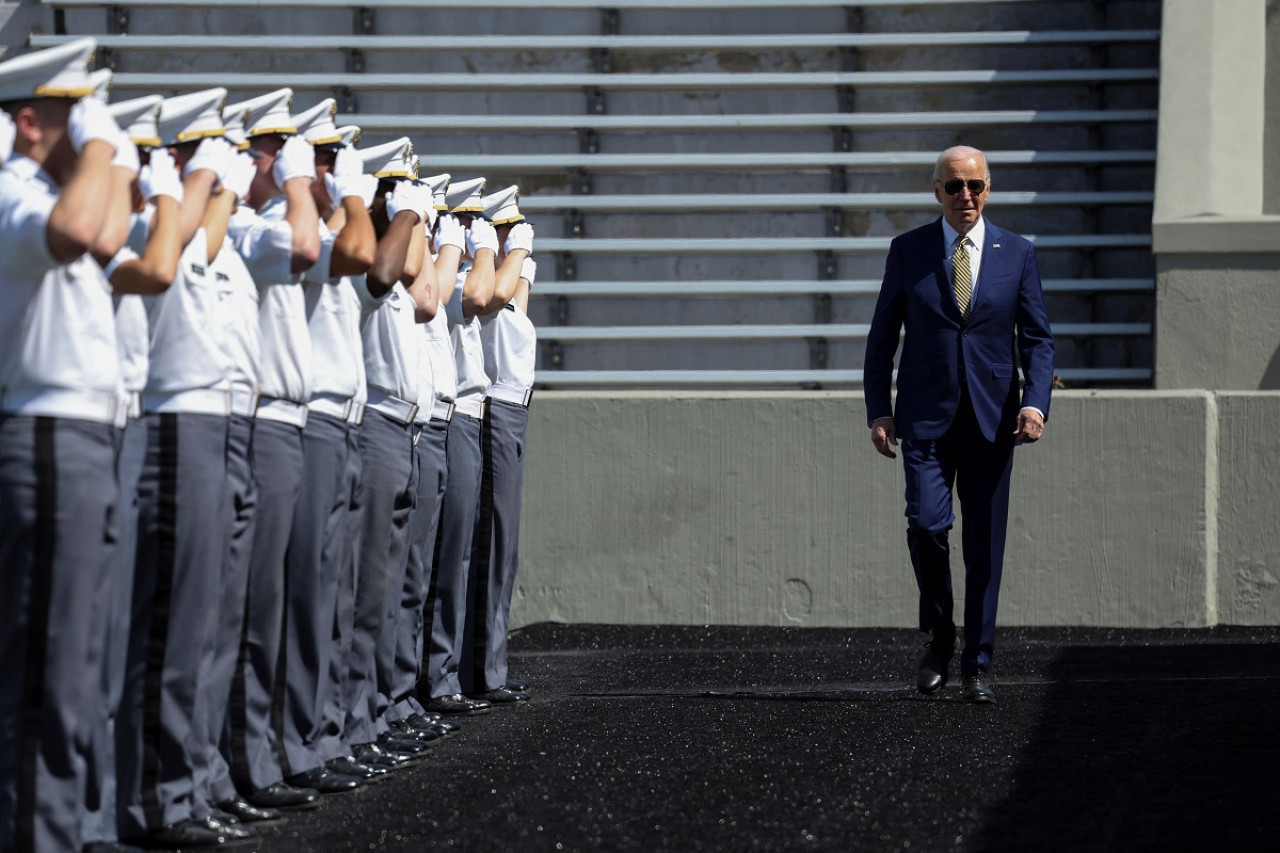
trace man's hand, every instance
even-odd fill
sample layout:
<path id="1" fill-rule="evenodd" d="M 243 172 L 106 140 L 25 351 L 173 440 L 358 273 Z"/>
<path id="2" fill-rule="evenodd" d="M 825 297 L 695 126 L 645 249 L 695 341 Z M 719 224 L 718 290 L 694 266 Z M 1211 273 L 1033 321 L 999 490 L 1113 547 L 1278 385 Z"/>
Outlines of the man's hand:
<path id="1" fill-rule="evenodd" d="M 1014 433 L 1015 440 L 1025 443 L 1033 443 L 1042 437 L 1044 429 L 1044 420 L 1037 410 L 1030 408 L 1022 408 L 1019 413 L 1017 423 L 1017 428 Z"/>
<path id="2" fill-rule="evenodd" d="M 890 447 L 896 447 L 898 443 L 894 421 L 891 417 L 875 419 L 871 425 L 871 439 L 879 453 L 891 459 L 897 458 L 897 454 Z"/>

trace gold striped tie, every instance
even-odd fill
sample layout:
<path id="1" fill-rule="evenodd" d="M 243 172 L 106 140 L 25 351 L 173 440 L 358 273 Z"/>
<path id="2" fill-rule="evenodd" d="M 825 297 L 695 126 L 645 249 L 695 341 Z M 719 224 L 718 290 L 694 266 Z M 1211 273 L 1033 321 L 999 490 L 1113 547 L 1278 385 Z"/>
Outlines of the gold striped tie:
<path id="1" fill-rule="evenodd" d="M 962 234 L 956 239 L 952 257 L 953 284 L 956 303 L 964 319 L 969 319 L 972 291 L 970 260 L 969 253 L 965 246 L 965 238 Z"/>

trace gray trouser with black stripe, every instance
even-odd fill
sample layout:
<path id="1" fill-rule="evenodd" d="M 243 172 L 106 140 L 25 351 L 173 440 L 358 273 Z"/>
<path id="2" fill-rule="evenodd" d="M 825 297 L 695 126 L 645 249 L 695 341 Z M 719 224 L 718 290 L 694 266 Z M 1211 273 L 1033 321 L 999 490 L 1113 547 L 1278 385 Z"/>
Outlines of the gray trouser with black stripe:
<path id="1" fill-rule="evenodd" d="M 525 440 L 530 411 L 525 406 L 491 398 L 486 401 L 482 446 L 484 455 L 480 508 L 476 525 L 468 590 L 468 628 L 465 639 L 460 672 L 463 692 L 478 693 L 503 687 L 507 680 L 507 642 L 509 613 L 518 565 L 518 546 L 523 487 Z"/>
<path id="2" fill-rule="evenodd" d="M 249 794 L 282 780 L 283 775 L 278 758 L 272 715 L 278 712 L 278 677 L 284 607 L 285 559 L 302 478 L 302 429 L 286 423 L 258 418 L 253 429 L 253 473 L 257 497 L 239 661 L 233 682 L 230 712 L 230 749 L 232 777 L 239 791 Z"/>
<path id="3" fill-rule="evenodd" d="M 364 494 L 363 481 L 363 461 L 359 448 L 359 427 L 349 426 L 346 438 L 345 463 L 341 492 L 345 504 L 342 523 L 345 534 L 343 538 L 344 549 L 338 560 L 338 578 L 335 608 L 333 651 L 326 678 L 321 680 L 318 699 L 322 714 L 315 748 L 324 761 L 350 754 L 352 745 L 346 734 L 347 710 L 352 705 L 348 675 L 354 630 L 357 559 L 360 549 Z"/>
<path id="4" fill-rule="evenodd" d="M 117 498 L 114 464 L 119 431 L 109 425 L 70 419 L 0 415 L 0 648 L 5 651 L 0 673 L 0 850 L 22 853 L 80 849 L 86 750 L 100 664 L 101 638 L 94 636 L 93 603 L 105 595 L 115 539 L 113 513 Z"/>
<path id="5" fill-rule="evenodd" d="M 427 612 L 433 615 L 426 672 L 431 698 L 460 693 L 459 666 L 465 630 L 467 586 L 474 528 L 478 508 L 482 474 L 481 420 L 457 412 L 449 425 L 447 451 L 447 483 L 440 516 L 436 563 L 428 598 Z"/>
<path id="6" fill-rule="evenodd" d="M 416 471 L 413 461 L 412 428 L 370 409 L 361 428 L 359 445 L 363 464 L 363 496 L 361 544 L 357 566 L 355 608 L 349 666 L 350 703 L 346 730 L 349 744 L 371 743 L 386 726 L 379 707 L 379 640 L 385 619 L 388 588 L 401 589 L 406 561 L 409 523 L 416 494 Z"/>
<path id="7" fill-rule="evenodd" d="M 441 509 L 447 478 L 447 449 L 448 421 L 433 419 L 419 428 L 415 449 L 415 461 L 418 471 L 417 501 L 410 523 L 408 563 L 400 596 L 393 604 L 392 612 L 388 614 L 388 626 L 394 626 L 395 662 L 390 688 L 392 704 L 387 716 L 391 719 L 400 719 L 424 711 L 415 692 L 423 669 L 425 607 L 430 585 Z"/>
<path id="8" fill-rule="evenodd" d="M 347 497 L 345 485 L 348 426 L 345 420 L 312 411 L 303 432 L 303 478 L 293 520 L 286 561 L 285 614 L 282 656 L 282 694 L 276 698 L 282 705 L 276 735 L 280 742 L 282 768 L 286 777 L 318 767 L 325 761 L 316 747 L 324 698 L 321 688 L 328 681 L 334 646 L 334 631 L 340 571 L 345 554 Z"/>
<path id="9" fill-rule="evenodd" d="M 207 708 L 200 703 L 200 675 L 213 641 L 216 611 L 209 603 L 217 601 L 227 526 L 224 490 L 227 417 L 201 414 L 149 413 L 147 454 L 139 484 L 138 538 L 125 691 L 118 722 L 118 793 L 122 806 L 120 835 L 127 838 L 181 820 L 207 816 L 209 803 L 196 790 L 195 780 L 207 758 L 202 735 L 207 729 Z"/>
<path id="10" fill-rule="evenodd" d="M 224 500 L 230 523 L 224 558 L 215 635 L 207 660 L 207 675 L 201 678 L 201 700 L 208 708 L 208 726 L 205 744 L 207 758 L 203 776 L 197 779 L 198 788 L 214 803 L 232 799 L 237 794 L 230 772 L 229 713 L 244 620 L 250 558 L 257 504 L 257 490 L 253 481 L 252 454 L 255 417 L 233 413 L 229 418 L 226 451 L 227 478 Z M 243 694 L 236 698 L 242 706 Z"/>
<path id="11" fill-rule="evenodd" d="M 121 434 L 115 467 L 118 496 L 115 512 L 117 541 L 106 592 L 98 602 L 100 623 L 96 630 L 103 639 L 101 679 L 94 709 L 92 744 L 88 759 L 88 773 L 83 834 L 85 842 L 112 842 L 117 840 L 116 721 L 121 701 L 128 648 L 129 626 L 136 548 L 138 508 L 138 484 L 145 459 L 147 444 L 146 420 L 132 417 Z"/>

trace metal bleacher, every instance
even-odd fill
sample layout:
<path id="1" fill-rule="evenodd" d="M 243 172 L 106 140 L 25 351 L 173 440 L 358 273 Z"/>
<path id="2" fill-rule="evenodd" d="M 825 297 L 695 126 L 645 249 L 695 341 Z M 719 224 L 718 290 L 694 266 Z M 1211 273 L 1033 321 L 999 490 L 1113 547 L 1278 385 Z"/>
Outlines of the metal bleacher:
<path id="1" fill-rule="evenodd" d="M 521 184 L 521 205 L 536 227 L 539 274 L 530 311 L 540 330 L 539 384 L 554 388 L 840 388 L 860 385 L 862 349 L 890 238 L 938 215 L 928 181 L 937 150 L 961 142 L 986 149 L 994 173 L 990 218 L 1035 240 L 1059 351 L 1059 377 L 1069 386 L 1151 385 L 1154 266 L 1150 252 L 1160 0 L 1085 2 L 1062 0 L 518 0 L 45 0 L 54 10 L 54 33 L 30 38 L 39 47 L 91 32 L 99 37 L 101 61 L 114 68 L 116 97 L 226 85 L 234 100 L 289 84 L 300 108 L 330 94 L 339 101 L 342 122 L 362 125 L 368 145 L 403 134 L 413 137 L 425 174 L 486 175 L 492 187 Z"/>

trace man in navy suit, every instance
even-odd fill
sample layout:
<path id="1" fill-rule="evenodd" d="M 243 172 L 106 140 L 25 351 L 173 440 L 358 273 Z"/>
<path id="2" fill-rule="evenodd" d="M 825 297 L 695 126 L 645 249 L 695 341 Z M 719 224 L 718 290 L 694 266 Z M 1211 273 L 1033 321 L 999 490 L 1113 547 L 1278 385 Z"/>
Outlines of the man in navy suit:
<path id="1" fill-rule="evenodd" d="M 960 145 L 943 151 L 935 165 L 933 187 L 942 208 L 941 219 L 897 237 L 891 244 L 883 281 L 868 337 L 864 368 L 864 391 L 873 443 L 881 454 L 896 459 L 893 447 L 901 443 L 904 458 L 909 550 L 918 585 L 920 630 L 933 635 L 919 666 L 918 689 L 933 694 L 947 682 L 956 639 L 949 558 L 949 531 L 954 522 L 952 488 L 958 492 L 964 520 L 962 541 L 965 569 L 964 638 L 960 664 L 964 700 L 980 704 L 996 701 L 988 680 L 994 644 L 995 622 L 1004 553 L 1014 444 L 1040 440 L 1050 404 L 1054 350 L 1034 249 L 1028 241 L 983 219 L 982 212 L 990 192 L 990 171 L 983 152 Z M 892 371 L 901 333 L 902 351 L 898 368 L 896 409 L 891 408 Z M 1020 394 L 1017 371 L 1019 361 L 1026 379 Z"/>

